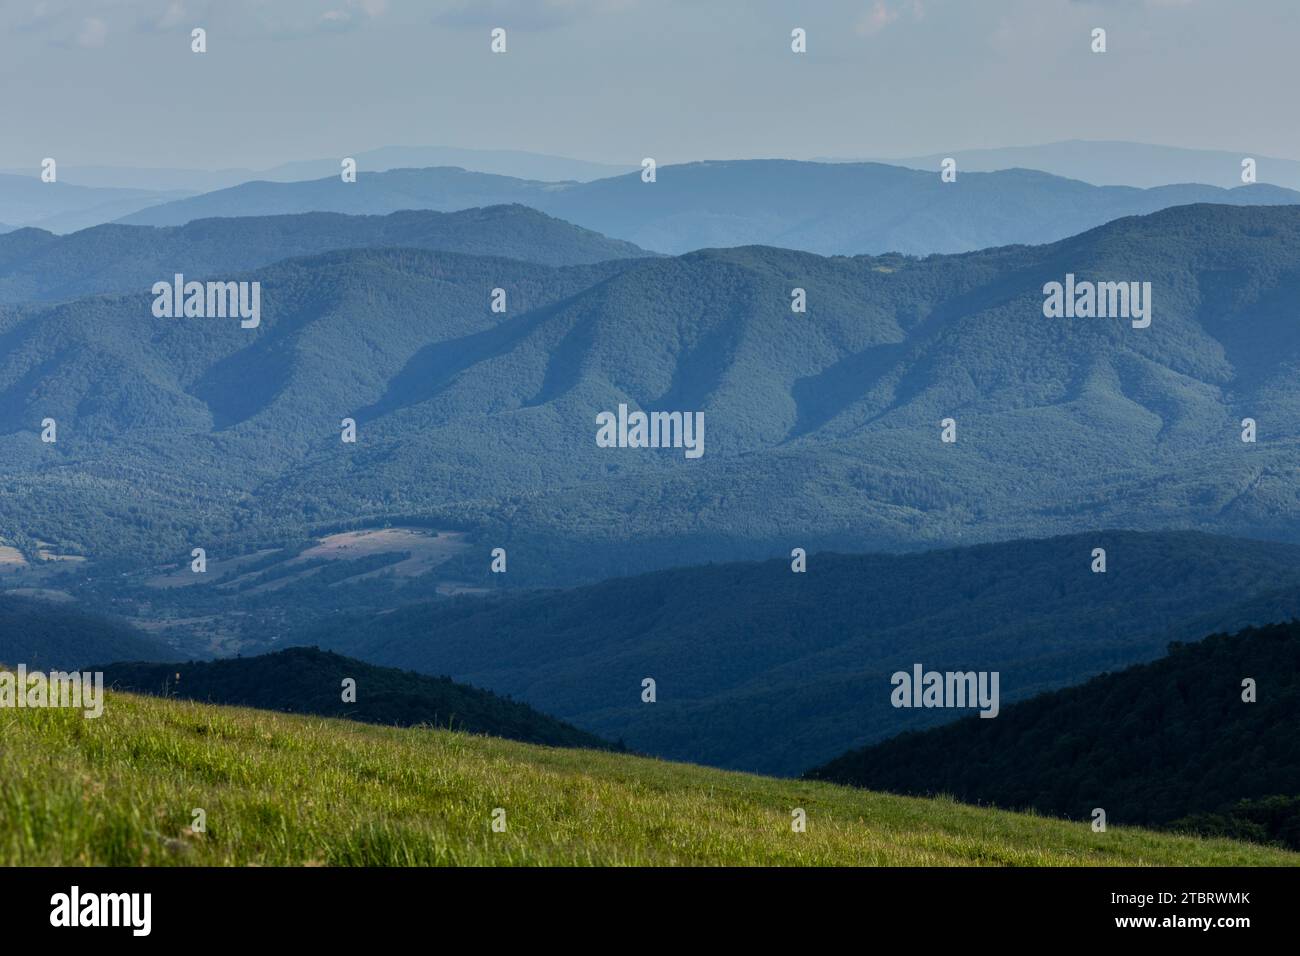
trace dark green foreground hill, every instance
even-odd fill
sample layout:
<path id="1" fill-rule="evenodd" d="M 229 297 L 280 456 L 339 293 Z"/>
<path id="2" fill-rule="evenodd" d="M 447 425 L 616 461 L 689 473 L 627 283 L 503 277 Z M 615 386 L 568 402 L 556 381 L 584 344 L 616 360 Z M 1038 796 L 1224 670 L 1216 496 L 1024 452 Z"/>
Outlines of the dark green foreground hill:
<path id="1" fill-rule="evenodd" d="M 1300 855 L 1223 839 L 1209 840 L 1117 827 L 1099 835 L 1084 824 L 971 807 L 952 802 L 883 795 L 823 783 L 765 778 L 600 751 L 557 749 L 439 730 L 385 727 L 109 692 L 102 718 L 87 720 L 73 710 L 25 710 L 6 713 L 0 755 L 0 864 L 9 865 L 772 865 L 1298 865 Z M 807 811 L 807 831 L 791 831 L 794 809 Z M 191 828 L 196 807 L 207 815 L 202 834 Z M 503 833 L 490 826 L 497 810 L 506 814 Z"/>
<path id="2" fill-rule="evenodd" d="M 909 733 L 846 755 L 808 773 L 808 777 L 909 794 L 946 793 L 966 801 L 1086 819 L 1095 807 L 1105 808 L 1109 821 L 1140 825 L 1170 826 L 1300 846 L 1300 624 L 1293 623 L 1246 630 L 1232 636 L 1216 635 L 1194 644 L 1173 643 L 1167 657 L 1007 707 L 996 719 L 971 718 L 921 733 Z M 1249 677 L 1256 682 L 1257 701 L 1244 703 L 1242 681 Z"/>
<path id="3" fill-rule="evenodd" d="M 372 665 L 314 648 L 300 647 L 254 657 L 179 664 L 127 662 L 102 666 L 107 687 L 214 703 L 334 717 L 399 726 L 429 725 L 553 746 L 604 748 L 610 746 L 599 738 L 539 712 L 528 706 L 452 680 Z M 343 680 L 355 680 L 356 702 L 343 702 Z"/>

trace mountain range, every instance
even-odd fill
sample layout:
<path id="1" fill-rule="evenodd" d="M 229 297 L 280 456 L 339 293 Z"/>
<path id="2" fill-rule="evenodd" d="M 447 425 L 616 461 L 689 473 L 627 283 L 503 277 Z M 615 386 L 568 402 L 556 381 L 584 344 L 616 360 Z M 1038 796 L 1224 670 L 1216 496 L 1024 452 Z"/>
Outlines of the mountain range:
<path id="1" fill-rule="evenodd" d="M 1230 189 L 1242 184 L 1242 159 L 1254 158 L 1258 182 L 1300 190 L 1300 162 L 1262 155 L 1250 150 L 1237 151 L 1194 149 L 1132 142 L 1074 140 L 1029 146 L 970 149 L 957 149 L 944 153 L 897 158 L 879 158 L 875 161 L 927 170 L 937 170 L 943 158 L 954 158 L 960 170 L 985 172 L 1019 168 L 1033 169 L 1098 185 L 1123 185 L 1143 188 L 1196 182 Z"/>
<path id="2" fill-rule="evenodd" d="M 181 190 L 196 193 L 222 189 L 256 180 L 287 182 L 337 175 L 344 155 L 353 158 L 361 171 L 380 172 L 396 168 L 456 166 L 473 171 L 534 180 L 583 182 L 632 171 L 636 164 L 615 165 L 527 151 L 500 149 L 478 149 L 438 146 L 390 146 L 351 152 L 335 157 L 291 161 L 264 169 L 230 168 L 211 170 L 168 167 L 77 165 L 61 167 L 61 179 L 78 186 L 138 189 L 149 191 Z M 27 170 L 6 169 L 0 174 L 31 175 Z"/>
<path id="3" fill-rule="evenodd" d="M 343 249 L 228 276 L 262 283 L 262 324 L 251 331 L 232 320 L 153 318 L 145 291 L 0 310 L 0 514 L 12 535 L 48 541 L 70 555 L 186 555 L 199 539 L 235 549 L 306 537 L 316 525 L 416 515 L 515 549 L 510 584 L 562 583 L 679 564 L 811 550 L 895 549 L 1056 534 L 1096 527 L 1189 528 L 1300 540 L 1300 494 L 1292 477 L 1300 430 L 1300 333 L 1292 319 L 1300 288 L 1300 206 L 1240 208 L 1199 204 L 1117 221 L 1059 243 L 950 256 L 835 258 L 757 247 L 559 267 L 420 249 Z M 1149 329 L 1122 319 L 1045 319 L 1043 287 L 1071 276 L 1151 282 L 1154 306 Z M 692 460 L 679 449 L 599 448 L 595 416 L 620 407 L 703 412 L 707 423 L 703 456 Z M 60 423 L 57 445 L 38 440 L 44 418 Z M 342 418 L 358 421 L 358 442 L 340 443 Z M 1258 420 L 1258 442 L 1242 442 L 1243 418 Z M 807 313 L 791 312 L 792 289 L 806 289 Z M 507 312 L 491 311 L 492 289 L 506 291 Z M 943 442 L 942 420 L 952 417 L 957 441 Z"/>
<path id="4" fill-rule="evenodd" d="M 62 236 L 43 230 L 23 229 L 0 236 L 0 304 L 53 301 L 109 292 L 140 292 L 178 272 L 193 278 L 218 277 L 261 267 L 280 260 L 342 249 L 390 247 L 437 250 L 517 259 L 558 266 L 649 256 L 638 247 L 560 222 L 532 209 L 518 205 L 471 209 L 459 212 L 407 211 L 378 216 L 351 216 L 329 213 L 200 220 L 178 227 L 98 226 Z"/>
<path id="5" fill-rule="evenodd" d="M 652 184 L 635 173 L 583 183 L 539 182 L 449 168 L 405 169 L 359 174 L 355 183 L 344 183 L 338 175 L 300 183 L 254 182 L 146 208 L 120 219 L 125 224 L 167 226 L 204 218 L 330 211 L 352 214 L 383 214 L 403 209 L 452 210 L 491 204 L 522 203 L 567 221 L 656 252 L 678 254 L 702 248 L 763 244 L 827 255 L 955 253 L 1011 244 L 1040 244 L 1062 239 L 1119 217 L 1148 213 L 1176 205 L 1208 202 L 1239 205 L 1286 204 L 1300 201 L 1300 192 L 1262 184 L 1229 189 L 1191 184 L 1142 189 L 1117 186 L 1101 187 L 1025 169 L 959 174 L 956 182 L 943 183 L 937 173 L 873 163 L 835 164 L 774 160 L 697 162 L 659 168 Z"/>

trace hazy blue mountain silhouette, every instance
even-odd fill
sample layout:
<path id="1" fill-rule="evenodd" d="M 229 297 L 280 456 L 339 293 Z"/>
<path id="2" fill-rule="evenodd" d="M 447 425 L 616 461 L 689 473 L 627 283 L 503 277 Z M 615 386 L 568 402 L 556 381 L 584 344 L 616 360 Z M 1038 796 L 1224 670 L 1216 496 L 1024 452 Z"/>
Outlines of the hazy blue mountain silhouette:
<path id="1" fill-rule="evenodd" d="M 1199 183 L 1228 188 L 1241 185 L 1242 160 L 1247 157 L 1255 159 L 1258 182 L 1300 190 L 1300 162 L 1262 155 L 1252 151 L 1203 150 L 1123 141 L 1072 140 L 1039 145 L 962 150 L 919 156 L 890 159 L 881 158 L 877 161 L 926 170 L 937 170 L 943 158 L 955 158 L 959 169 L 973 172 L 1028 168 L 1098 185 L 1124 185 L 1144 188 L 1166 185 Z"/>
<path id="2" fill-rule="evenodd" d="M 28 174 L 0 174 L 0 216 L 14 227 L 34 226 L 57 232 L 69 232 L 110 221 L 152 205 L 175 200 L 194 194 L 188 190 L 105 188 L 81 186 L 58 180 L 52 183 L 43 182 L 37 169 Z"/>
<path id="3" fill-rule="evenodd" d="M 497 203 L 523 203 L 560 218 L 650 250 L 676 254 L 702 248 L 762 244 L 832 255 L 953 253 L 1009 244 L 1052 242 L 1123 216 L 1148 213 L 1176 205 L 1204 202 L 1246 205 L 1295 203 L 1300 193 L 1264 184 L 1228 189 L 1190 184 L 1155 188 L 1101 187 L 1025 169 L 959 175 L 955 183 L 942 183 L 937 173 L 875 163 L 847 164 L 745 159 L 660 167 L 655 183 L 645 183 L 638 172 L 584 183 L 552 183 L 521 180 L 452 168 L 408 169 L 359 175 L 356 183 L 346 184 L 337 177 L 294 183 L 256 182 L 153 207 L 125 217 L 123 223 L 174 226 L 198 218 L 328 211 L 376 215 L 409 208 L 450 210 Z"/>
<path id="4" fill-rule="evenodd" d="M 102 225 L 64 236 L 28 228 L 0 237 L 0 304 L 58 300 L 99 293 L 148 291 L 157 280 L 169 281 L 178 271 L 190 279 L 222 278 L 225 273 L 249 270 L 288 258 L 350 248 L 404 247 L 507 257 L 552 265 L 566 265 L 651 255 L 634 246 L 570 225 L 520 205 L 470 209 L 460 212 L 408 211 L 379 216 L 349 216 L 332 213 L 198 220 L 176 228 Z"/>
<path id="5" fill-rule="evenodd" d="M 349 153 L 363 172 L 379 172 L 398 168 L 457 166 L 472 171 L 534 180 L 583 182 L 631 171 L 635 163 L 617 165 L 517 150 L 464 148 L 440 146 L 389 146 Z M 78 186 L 139 189 L 148 191 L 181 190 L 197 193 L 223 189 L 256 180 L 286 182 L 339 175 L 342 156 L 289 161 L 266 169 L 226 168 L 213 170 L 166 167 L 79 165 L 61 167 L 61 179 Z M 0 174 L 29 175 L 28 171 L 7 169 Z"/>

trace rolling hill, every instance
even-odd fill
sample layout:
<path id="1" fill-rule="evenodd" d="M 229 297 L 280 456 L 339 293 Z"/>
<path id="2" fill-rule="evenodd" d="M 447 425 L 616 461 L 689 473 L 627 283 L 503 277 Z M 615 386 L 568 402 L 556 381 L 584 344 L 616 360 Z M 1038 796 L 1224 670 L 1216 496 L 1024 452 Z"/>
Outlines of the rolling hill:
<path id="1" fill-rule="evenodd" d="M 60 237 L 40 230 L 22 230 L 0 237 L 0 304 L 61 300 L 100 293 L 145 291 L 178 272 L 191 278 L 224 277 L 226 273 L 243 272 L 286 259 L 345 249 L 396 247 L 496 256 L 556 266 L 643 257 L 650 255 L 628 243 L 616 241 L 554 219 L 523 206 L 501 206 L 448 213 L 425 211 L 397 212 L 382 216 L 350 216 L 328 213 L 204 220 L 168 228 L 104 225 Z"/>
<path id="2" fill-rule="evenodd" d="M 1233 634 L 1219 634 L 1193 644 L 1172 644 L 1169 656 L 1010 706 L 994 720 L 967 719 L 922 733 L 907 733 L 863 750 L 851 752 L 809 772 L 809 777 L 901 793 L 950 795 L 969 801 L 1086 820 L 1097 805 L 1105 809 L 1109 821 L 1140 825 L 1179 825 L 1278 841 L 1300 850 L 1300 743 L 1294 733 L 1300 708 L 1300 621 Z M 1257 700 L 1243 702 L 1243 680 L 1255 680 Z"/>
<path id="3" fill-rule="evenodd" d="M 295 648 L 253 657 L 179 663 L 110 662 L 93 668 L 103 671 L 106 687 L 219 704 L 341 718 L 397 726 L 425 725 L 546 745 L 605 749 L 608 743 L 517 702 L 446 679 L 376 666 L 312 648 Z M 355 681 L 356 700 L 344 703 L 341 689 L 346 678 Z"/>
<path id="4" fill-rule="evenodd" d="M 703 248 L 762 244 L 828 255 L 956 253 L 1000 245 L 1052 242 L 1118 218 L 1191 203 L 1288 204 L 1300 201 L 1300 193 L 1262 184 L 1229 189 L 1188 184 L 1145 189 L 1095 186 L 1031 170 L 960 174 L 954 183 L 942 183 L 937 173 L 881 164 L 814 163 L 783 160 L 742 160 L 694 163 L 660 168 L 652 185 L 635 173 L 582 183 L 546 183 L 441 167 L 358 174 L 357 183 L 343 183 L 339 177 L 292 183 L 253 182 L 144 209 L 120 220 L 129 224 L 169 226 L 204 218 L 329 211 L 356 214 L 384 214 L 401 209 L 449 210 L 503 203 L 522 203 L 562 219 L 654 251 L 677 254 Z"/>
<path id="5" fill-rule="evenodd" d="M 565 590 L 490 599 L 465 598 L 406 606 L 378 615 L 337 617 L 286 641 L 327 647 L 371 662 L 448 675 L 520 699 L 608 739 L 624 739 L 630 748 L 664 757 L 765 773 L 797 774 L 856 746 L 963 716 L 953 709 L 897 709 L 891 706 L 890 674 L 913 669 L 999 671 L 1002 705 L 1161 655 L 1170 640 L 1194 640 L 1206 634 L 1209 620 L 1236 627 L 1288 618 L 1300 602 L 1300 547 L 1179 532 L 1146 534 L 1098 532 L 1036 541 L 1022 541 L 905 555 L 810 555 L 806 573 L 792 573 L 789 560 L 682 568 Z M 1107 572 L 1092 573 L 1092 550 L 1106 548 Z M 656 681 L 656 702 L 641 700 L 644 678 Z"/>
<path id="6" fill-rule="evenodd" d="M 759 247 L 566 267 L 422 250 L 346 250 L 278 263 L 240 276 L 263 283 L 262 324 L 248 331 L 232 320 L 154 319 L 147 294 L 93 297 L 50 306 L 0 308 L 0 519 L 8 530 L 53 543 L 65 554 L 175 560 L 203 541 L 228 554 L 307 537 L 315 526 L 407 517 L 472 533 L 476 560 L 446 569 L 502 585 L 563 584 L 660 567 L 807 551 L 899 549 L 1060 534 L 1101 527 L 1179 528 L 1300 541 L 1300 489 L 1292 478 L 1300 436 L 1300 334 L 1292 317 L 1300 291 L 1300 207 L 1239 208 L 1197 205 L 1121 220 L 1059 243 L 915 260 L 902 257 L 829 258 Z M 1119 319 L 1045 319 L 1043 285 L 1070 275 L 1152 282 L 1155 318 L 1146 330 Z M 596 446 L 596 414 L 619 408 L 701 411 L 707 423 L 704 453 Z M 515 555 L 509 575 L 488 577 L 486 552 L 501 543 Z M 47 416 L 60 424 L 58 444 L 41 443 L 38 428 Z M 791 313 L 791 289 L 807 289 L 808 313 Z M 490 311 L 491 289 L 508 290 L 508 312 Z M 342 418 L 358 421 L 358 442 L 340 442 Z M 1241 441 L 1244 418 L 1258 421 L 1258 442 Z M 957 442 L 941 442 L 941 420 L 957 422 Z"/>
<path id="7" fill-rule="evenodd" d="M 353 215 L 384 215 L 396 211 L 419 210 L 454 211 L 476 207 L 518 203 L 536 206 L 531 200 L 550 191 L 565 191 L 567 185 L 469 171 L 458 167 L 435 167 L 426 169 L 402 169 L 379 172 L 359 171 L 356 183 L 344 183 L 337 172 L 323 179 L 285 182 L 252 181 L 164 205 L 168 208 L 146 208 L 122 217 L 118 222 L 129 225 L 174 226 L 213 217 L 274 216 L 315 212 L 332 212 Z"/>
<path id="8" fill-rule="evenodd" d="M 60 179 L 54 182 L 42 182 L 38 169 L 26 174 L 0 174 L 0 216 L 14 227 L 32 226 L 56 232 L 69 232 L 110 221 L 153 205 L 188 197 L 193 194 L 188 190 L 104 188 L 71 184 Z"/>
<path id="9" fill-rule="evenodd" d="M 66 710 L 21 710 L 6 718 L 4 747 L 0 749 L 0 864 L 29 866 L 244 865 L 282 866 L 571 865 L 734 865 L 985 866 L 1114 865 L 1296 866 L 1297 854 L 1223 839 L 1209 840 L 1116 827 L 1098 835 L 1083 824 L 964 806 L 953 802 L 873 794 L 824 783 L 761 778 L 605 752 L 550 748 L 438 730 L 392 728 L 109 692 L 103 717 L 92 721 Z M 794 809 L 806 812 L 807 832 L 791 832 Z M 195 832 L 193 808 L 204 810 L 205 827 Z M 496 810 L 504 812 L 505 831 L 491 829 Z"/>
<path id="10" fill-rule="evenodd" d="M 0 593 L 0 663 L 11 666 L 23 664 L 34 670 L 81 669 L 96 661 L 141 659 L 172 660 L 178 656 L 171 648 L 127 624 L 74 607 Z"/>

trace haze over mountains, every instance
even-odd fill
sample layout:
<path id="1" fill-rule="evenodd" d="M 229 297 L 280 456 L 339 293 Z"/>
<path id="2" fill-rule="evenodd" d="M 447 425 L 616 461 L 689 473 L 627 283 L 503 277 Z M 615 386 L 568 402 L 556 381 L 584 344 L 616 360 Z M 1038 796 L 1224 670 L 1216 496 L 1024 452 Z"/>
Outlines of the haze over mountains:
<path id="1" fill-rule="evenodd" d="M 1189 206 L 1117 221 L 1060 243 L 917 260 L 895 257 L 829 258 L 759 247 L 563 267 L 415 249 L 339 250 L 233 275 L 262 282 L 261 327 L 246 331 L 234 320 L 153 318 L 147 291 L 0 310 L 0 473 L 4 527 L 76 554 L 164 557 L 187 553 L 198 535 L 238 550 L 306 534 L 320 524 L 415 515 L 523 549 L 510 583 L 562 583 L 671 565 L 787 553 L 791 546 L 860 550 L 1046 535 L 1097 527 L 1190 528 L 1300 540 L 1300 491 L 1292 477 L 1300 432 L 1300 334 L 1292 318 L 1300 289 L 1300 207 Z M 638 409 L 703 411 L 706 424 L 704 457 L 691 460 L 678 449 L 597 448 L 595 415 L 625 404 Z M 1152 282 L 1152 326 L 1135 330 L 1126 319 L 1045 319 L 1042 286 L 1066 277 Z M 42 444 L 37 429 L 47 416 L 59 421 L 58 444 Z M 340 443 L 342 418 L 358 420 L 357 444 Z M 791 313 L 792 288 L 807 289 L 808 313 Z M 1258 419 L 1259 442 L 1240 440 L 1244 417 Z M 957 443 L 941 442 L 939 422 L 956 419 Z M 491 289 L 506 290 L 508 312 L 490 311 Z M 541 220 L 553 248 L 560 226 Z"/>
<path id="2" fill-rule="evenodd" d="M 106 292 L 136 293 L 177 272 L 195 279 L 261 267 L 283 259 L 348 248 L 406 247 L 504 257 L 553 265 L 570 265 L 650 255 L 632 245 L 579 229 L 523 206 L 501 206 L 448 213 L 409 211 L 357 218 L 331 213 L 201 220 L 179 227 L 164 228 L 102 225 L 65 236 L 28 228 L 0 237 L 0 304 L 53 301 Z"/>
<path id="3" fill-rule="evenodd" d="M 27 175 L 0 174 L 0 219 L 13 227 L 32 226 L 56 232 L 70 232 L 117 219 L 147 206 L 191 195 L 191 191 L 154 188 L 140 189 L 87 187 L 59 181 L 49 183 L 41 181 L 38 171 Z"/>
<path id="4" fill-rule="evenodd" d="M 126 224 L 177 225 L 200 218 L 326 211 L 379 215 L 400 209 L 423 208 L 448 210 L 503 203 L 523 203 L 562 219 L 657 252 L 677 254 L 703 248 L 763 244 L 827 255 L 952 253 L 1010 244 L 1051 242 L 1117 218 L 1200 201 L 1249 206 L 1300 202 L 1300 193 L 1262 184 L 1229 189 L 1192 184 L 1142 190 L 1125 187 L 1098 187 L 1029 170 L 960 174 L 956 182 L 944 184 L 936 173 L 879 164 L 828 164 L 769 159 L 696 163 L 659 168 L 655 183 L 643 182 L 639 172 L 585 183 L 543 183 L 446 168 L 392 170 L 384 173 L 359 173 L 356 183 L 343 183 L 338 175 L 314 181 L 289 183 L 256 182 L 147 208 L 122 218 Z"/>
<path id="5" fill-rule="evenodd" d="M 387 146 L 346 154 L 356 160 L 361 169 L 377 172 L 398 168 L 455 166 L 474 171 L 534 180 L 582 182 L 628 172 L 637 167 L 635 163 L 615 165 L 527 151 L 500 149 L 474 149 L 440 146 Z M 205 192 L 224 188 L 255 180 L 282 182 L 313 179 L 339 174 L 341 156 L 287 162 L 265 169 L 234 168 L 213 170 L 197 169 L 92 165 L 63 166 L 61 176 L 66 182 L 81 186 Z M 19 176 L 30 175 L 30 171 L 11 169 L 0 172 Z"/>
<path id="6" fill-rule="evenodd" d="M 959 169 L 973 172 L 1015 169 L 1033 169 L 1098 185 L 1124 185 L 1144 188 L 1185 183 L 1201 183 L 1229 189 L 1241 185 L 1242 159 L 1255 158 L 1258 181 L 1290 189 L 1300 189 L 1300 162 L 1259 155 L 1255 152 L 1194 149 L 1131 142 L 1072 140 L 1031 146 L 955 150 L 944 153 L 898 158 L 879 158 L 875 161 L 934 171 L 945 157 L 956 158 Z"/>

